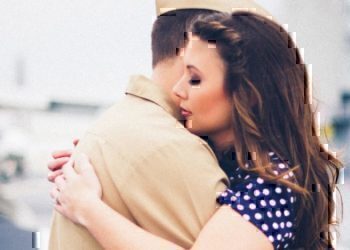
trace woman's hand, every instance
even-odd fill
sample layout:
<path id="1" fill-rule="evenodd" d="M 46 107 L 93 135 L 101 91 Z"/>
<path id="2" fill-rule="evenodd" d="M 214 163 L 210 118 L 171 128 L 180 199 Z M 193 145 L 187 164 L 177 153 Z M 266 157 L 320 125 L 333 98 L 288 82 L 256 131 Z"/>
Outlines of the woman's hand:
<path id="1" fill-rule="evenodd" d="M 53 160 L 50 160 L 48 163 L 48 167 L 49 171 L 50 171 L 48 175 L 48 179 L 50 182 L 54 182 L 56 178 L 57 177 L 62 174 L 62 168 L 69 160 L 72 154 L 72 150 L 70 149 L 66 149 L 64 150 L 59 150 L 52 152 L 51 157 L 52 155 Z M 79 142 L 79 139 L 74 139 L 73 142 L 74 147 L 75 145 L 76 147 Z"/>
<path id="2" fill-rule="evenodd" d="M 61 214 L 74 222 L 85 226 L 86 218 L 90 210 L 95 208 L 93 207 L 101 202 L 102 191 L 100 183 L 94 171 L 93 167 L 86 156 L 82 154 L 76 154 L 75 159 L 71 159 L 62 167 L 62 174 L 55 178 L 55 185 L 51 191 L 50 195 L 56 201 L 55 209 Z M 79 168 L 79 173 L 72 167 L 76 164 Z"/>

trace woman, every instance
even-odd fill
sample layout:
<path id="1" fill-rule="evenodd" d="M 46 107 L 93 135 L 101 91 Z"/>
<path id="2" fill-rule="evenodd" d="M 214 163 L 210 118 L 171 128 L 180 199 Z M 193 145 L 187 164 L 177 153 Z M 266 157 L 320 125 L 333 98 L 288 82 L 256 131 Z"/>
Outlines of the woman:
<path id="1" fill-rule="evenodd" d="M 274 249 L 289 248 L 324 249 L 331 246 L 330 224 L 335 223 L 329 215 L 334 213 L 335 205 L 331 195 L 336 188 L 336 182 L 341 164 L 337 159 L 326 151 L 315 134 L 316 128 L 309 97 L 309 84 L 305 67 L 299 54 L 287 32 L 274 22 L 260 16 L 246 12 L 237 12 L 233 14 L 217 14 L 200 18 L 193 23 L 190 32 L 189 42 L 184 52 L 185 73 L 182 79 L 174 86 L 174 91 L 181 100 L 180 105 L 182 113 L 186 120 L 186 127 L 194 134 L 207 137 L 218 157 L 220 164 L 230 178 L 231 186 L 216 199 L 221 206 L 202 230 L 192 248 L 197 249 Z M 176 249 L 180 247 L 145 231 L 130 222 L 101 202 L 101 188 L 90 164 L 84 155 L 75 159 L 83 166 L 82 172 L 77 174 L 73 168 L 73 159 L 63 167 L 63 176 L 56 178 L 57 189 L 53 189 L 51 195 L 57 202 L 55 209 L 73 221 L 86 227 L 102 246 L 108 249 Z"/>

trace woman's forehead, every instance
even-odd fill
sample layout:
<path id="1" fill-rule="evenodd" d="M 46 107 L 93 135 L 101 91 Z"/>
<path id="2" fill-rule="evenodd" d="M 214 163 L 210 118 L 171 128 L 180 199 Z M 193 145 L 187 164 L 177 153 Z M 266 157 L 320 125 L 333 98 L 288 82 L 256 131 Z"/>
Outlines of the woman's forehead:
<path id="1" fill-rule="evenodd" d="M 185 48 L 184 53 L 184 60 L 185 64 L 192 64 L 199 67 L 206 65 L 214 67 L 221 67 L 223 63 L 221 58 L 216 47 L 216 44 L 208 41 L 202 40 L 197 36 L 193 36 L 191 40 L 190 40 Z"/>

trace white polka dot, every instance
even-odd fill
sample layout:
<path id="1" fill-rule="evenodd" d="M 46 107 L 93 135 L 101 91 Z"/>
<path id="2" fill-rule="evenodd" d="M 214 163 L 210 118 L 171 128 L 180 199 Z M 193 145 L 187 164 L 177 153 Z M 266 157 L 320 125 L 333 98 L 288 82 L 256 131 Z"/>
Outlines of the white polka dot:
<path id="1" fill-rule="evenodd" d="M 255 190 L 254 192 L 254 196 L 256 196 L 256 197 L 260 195 L 260 191 L 259 190 Z"/>
<path id="2" fill-rule="evenodd" d="M 273 226 L 274 229 L 278 229 L 279 227 L 277 223 L 275 221 L 272 226 Z"/>
<path id="3" fill-rule="evenodd" d="M 280 226 L 282 229 L 285 227 L 285 223 L 283 222 L 282 223 L 281 221 Z"/>
<path id="4" fill-rule="evenodd" d="M 244 213 L 243 218 L 249 221 L 250 220 L 250 216 L 246 214 L 245 215 Z"/>
<path id="5" fill-rule="evenodd" d="M 291 191 L 291 188 L 287 188 L 287 192 L 290 193 L 291 193 L 292 189 Z"/>
<path id="6" fill-rule="evenodd" d="M 286 224 L 287 227 L 290 228 L 292 227 L 292 224 L 289 220 Z"/>
<path id="7" fill-rule="evenodd" d="M 265 200 L 261 200 L 260 202 L 261 206 L 265 207 L 267 204 Z"/>
<path id="8" fill-rule="evenodd" d="M 292 238 L 292 234 L 293 233 L 289 232 L 289 238 Z"/>
<path id="9" fill-rule="evenodd" d="M 264 190 L 263 188 L 263 193 L 265 196 L 269 195 L 270 191 L 269 190 L 265 188 Z"/>
<path id="10" fill-rule="evenodd" d="M 247 168 L 249 168 L 249 164 L 247 162 L 244 166 Z"/>
<path id="11" fill-rule="evenodd" d="M 228 195 L 227 192 L 223 192 L 221 195 L 222 197 L 226 197 Z"/>
<path id="12" fill-rule="evenodd" d="M 246 175 L 244 179 L 246 180 L 250 178 L 250 175 Z"/>
<path id="13" fill-rule="evenodd" d="M 277 165 L 280 167 L 278 168 L 284 169 L 286 167 L 285 164 L 281 163 Z"/>
<path id="14" fill-rule="evenodd" d="M 264 231 L 268 231 L 268 227 L 267 224 L 263 224 L 262 227 L 262 228 Z"/>
<path id="15" fill-rule="evenodd" d="M 244 210 L 244 206 L 240 204 L 238 204 L 237 207 L 237 209 L 241 211 Z"/>
<path id="16" fill-rule="evenodd" d="M 277 235 L 277 240 L 281 240 L 282 239 L 282 235 L 280 234 Z"/>
<path id="17" fill-rule="evenodd" d="M 262 215 L 260 213 L 256 213 L 255 216 L 256 219 L 258 220 L 262 219 Z"/>
<path id="18" fill-rule="evenodd" d="M 234 181 L 234 177 L 230 177 L 231 182 L 233 179 Z"/>
<path id="19" fill-rule="evenodd" d="M 279 187 L 276 187 L 275 190 L 276 193 L 280 194 L 282 191 L 283 190 Z"/>
<path id="20" fill-rule="evenodd" d="M 293 172 L 289 172 L 289 176 L 292 177 L 294 176 Z"/>
<path id="21" fill-rule="evenodd" d="M 267 215 L 269 218 L 272 218 L 272 213 L 273 212 L 269 211 L 268 210 Z"/>
<path id="22" fill-rule="evenodd" d="M 290 200 L 291 203 L 294 203 L 294 197 L 291 197 Z"/>
<path id="23" fill-rule="evenodd" d="M 280 200 L 280 204 L 285 205 L 286 204 L 286 200 L 282 198 Z"/>
<path id="24" fill-rule="evenodd" d="M 253 186 L 252 182 L 251 184 L 250 182 L 246 187 L 247 189 L 251 189 Z"/>
<path id="25" fill-rule="evenodd" d="M 285 233 L 284 236 L 284 237 L 288 237 L 289 233 Z"/>
<path id="26" fill-rule="evenodd" d="M 240 174 L 238 174 L 238 178 L 242 178 Z"/>
<path id="27" fill-rule="evenodd" d="M 287 248 L 289 245 L 287 242 L 284 247 L 285 248 Z"/>
<path id="28" fill-rule="evenodd" d="M 249 200 L 250 198 L 250 196 L 248 195 L 244 195 L 243 199 L 245 200 Z"/>
<path id="29" fill-rule="evenodd" d="M 268 235 L 268 239 L 272 242 L 274 242 L 274 237 L 270 235 L 269 237 Z"/>
<path id="30" fill-rule="evenodd" d="M 290 215 L 290 211 L 289 210 L 285 210 L 284 212 L 284 216 L 289 216 Z"/>
<path id="31" fill-rule="evenodd" d="M 280 210 L 277 210 L 276 212 L 276 216 L 279 217 L 281 217 L 282 214 Z"/>
<path id="32" fill-rule="evenodd" d="M 288 179 L 289 177 L 287 174 L 283 176 L 283 179 Z"/>
<path id="33" fill-rule="evenodd" d="M 273 152 L 269 152 L 268 154 L 269 156 L 273 156 L 275 154 Z"/>
<path id="34" fill-rule="evenodd" d="M 235 196 L 238 197 L 240 197 L 241 193 L 240 192 L 236 192 Z"/>
<path id="35" fill-rule="evenodd" d="M 269 203 L 271 206 L 275 206 L 276 205 L 276 201 L 272 199 L 272 200 L 269 201 Z"/>
<path id="36" fill-rule="evenodd" d="M 231 196 L 230 200 L 231 198 L 231 201 L 235 202 L 237 199 L 237 197 L 233 196 Z"/>
<path id="37" fill-rule="evenodd" d="M 276 175 L 280 174 L 277 172 L 279 171 L 274 170 L 273 173 Z"/>
<path id="38" fill-rule="evenodd" d="M 250 209 L 252 210 L 256 209 L 256 205 L 253 203 L 252 202 L 249 206 Z"/>
<path id="39" fill-rule="evenodd" d="M 264 180 L 262 178 L 258 177 L 257 179 L 257 183 L 262 184 L 264 183 Z"/>

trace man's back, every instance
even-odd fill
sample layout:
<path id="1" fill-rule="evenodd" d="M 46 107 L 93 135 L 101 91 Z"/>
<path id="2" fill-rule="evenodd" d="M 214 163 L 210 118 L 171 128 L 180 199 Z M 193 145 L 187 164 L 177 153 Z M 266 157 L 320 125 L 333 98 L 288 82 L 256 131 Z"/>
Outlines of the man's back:
<path id="1" fill-rule="evenodd" d="M 186 248 L 191 246 L 200 230 L 215 210 L 216 204 L 216 193 L 224 190 L 227 183 L 226 176 L 217 164 L 214 154 L 206 143 L 199 138 L 191 134 L 171 115 L 176 113 L 170 102 L 160 88 L 145 78 L 140 76 L 134 78 L 128 88 L 128 95 L 120 102 L 109 109 L 86 134 L 77 147 L 77 151 L 86 153 L 94 166 L 102 184 L 103 195 L 102 199 L 111 207 L 146 230 L 172 241 Z M 50 242 L 50 249 L 100 249 L 99 244 L 95 242 L 85 229 L 70 222 L 59 215 L 55 213 Z"/>

